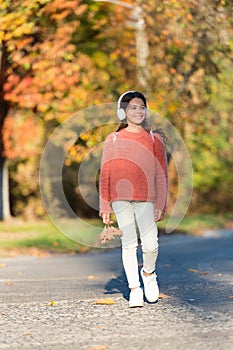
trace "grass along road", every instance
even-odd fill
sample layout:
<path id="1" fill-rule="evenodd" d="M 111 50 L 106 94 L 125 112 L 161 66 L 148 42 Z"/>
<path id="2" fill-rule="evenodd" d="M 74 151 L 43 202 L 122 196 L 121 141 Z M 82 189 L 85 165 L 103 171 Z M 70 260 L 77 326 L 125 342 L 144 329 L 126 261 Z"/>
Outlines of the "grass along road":
<path id="1" fill-rule="evenodd" d="M 13 218 L 10 222 L 0 222 L 0 256 L 14 256 L 23 254 L 36 255 L 44 255 L 56 253 L 61 254 L 73 254 L 82 253 L 96 246 L 100 246 L 98 236 L 103 227 L 101 220 L 97 219 L 69 220 L 64 220 L 61 225 L 62 232 L 51 222 L 47 220 L 27 222 Z M 204 231 L 209 229 L 232 228 L 232 217 L 230 214 L 225 216 L 211 215 L 198 215 L 185 217 L 175 232 L 181 232 L 194 235 L 200 234 Z M 158 224 L 161 235 L 165 227 L 166 225 L 166 220 Z"/>

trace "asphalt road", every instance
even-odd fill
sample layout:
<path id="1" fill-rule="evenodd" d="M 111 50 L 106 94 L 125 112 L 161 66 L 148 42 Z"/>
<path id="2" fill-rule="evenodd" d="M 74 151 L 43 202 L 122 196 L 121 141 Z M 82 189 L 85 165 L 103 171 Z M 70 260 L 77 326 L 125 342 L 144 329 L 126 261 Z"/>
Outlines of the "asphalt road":
<path id="1" fill-rule="evenodd" d="M 178 235 L 160 236 L 160 251 L 157 270 L 162 298 L 155 304 L 147 304 L 142 308 L 128 309 L 128 290 L 121 262 L 121 253 L 119 248 L 73 256 L 53 256 L 42 258 L 24 256 L 13 258 L 0 258 L 0 349 L 23 350 L 71 350 L 148 350 L 152 349 L 163 350 L 233 350 L 233 231 L 209 231 L 201 237 Z M 116 304 L 97 305 L 98 298 L 112 298 Z M 139 250 L 139 260 L 141 260 L 141 255 Z"/>

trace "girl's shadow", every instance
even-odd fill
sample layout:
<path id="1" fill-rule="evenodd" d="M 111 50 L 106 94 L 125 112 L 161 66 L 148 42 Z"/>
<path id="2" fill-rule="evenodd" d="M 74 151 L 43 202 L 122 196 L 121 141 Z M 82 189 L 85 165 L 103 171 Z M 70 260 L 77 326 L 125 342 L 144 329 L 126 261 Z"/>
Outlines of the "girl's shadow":
<path id="1" fill-rule="evenodd" d="M 129 296 L 130 290 L 129 291 L 127 280 L 124 272 L 122 272 L 122 274 L 115 278 L 112 278 L 106 285 L 104 294 L 112 295 L 115 294 L 122 294 L 123 297 L 127 300 L 129 300 Z"/>

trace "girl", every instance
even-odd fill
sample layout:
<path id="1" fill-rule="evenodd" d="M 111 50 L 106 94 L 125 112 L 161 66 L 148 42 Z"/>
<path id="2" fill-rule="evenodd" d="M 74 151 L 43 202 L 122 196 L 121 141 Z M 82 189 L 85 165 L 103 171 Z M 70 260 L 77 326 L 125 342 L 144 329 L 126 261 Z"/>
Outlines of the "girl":
<path id="1" fill-rule="evenodd" d="M 149 112 L 145 96 L 141 93 L 136 91 L 129 91 L 120 96 L 118 101 L 117 116 L 121 120 L 121 124 L 116 132 L 109 135 L 105 141 L 101 164 L 100 181 L 100 214 L 104 224 L 112 223 L 110 215 L 113 211 L 122 232 L 122 260 L 130 290 L 129 307 L 143 306 L 143 291 L 140 284 L 137 255 L 137 241 L 136 223 L 139 230 L 142 248 L 143 266 L 140 272 L 144 286 L 145 297 L 150 302 L 157 302 L 159 295 L 159 290 L 156 278 L 155 270 L 158 251 L 158 233 L 156 221 L 163 220 L 166 205 L 167 191 L 167 167 L 165 147 L 160 134 L 151 132 L 148 123 Z"/>

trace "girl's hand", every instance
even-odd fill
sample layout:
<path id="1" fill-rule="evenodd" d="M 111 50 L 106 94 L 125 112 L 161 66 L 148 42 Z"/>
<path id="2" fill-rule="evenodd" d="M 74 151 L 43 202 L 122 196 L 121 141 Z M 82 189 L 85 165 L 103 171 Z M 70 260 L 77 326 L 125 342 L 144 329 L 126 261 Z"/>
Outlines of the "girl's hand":
<path id="1" fill-rule="evenodd" d="M 110 218 L 110 213 L 102 213 L 101 217 L 102 216 L 103 223 L 108 225 L 113 223 L 113 222 Z"/>
<path id="2" fill-rule="evenodd" d="M 162 210 L 156 209 L 155 210 L 155 220 L 156 222 L 161 221 L 163 220 L 164 216 L 164 212 Z"/>

